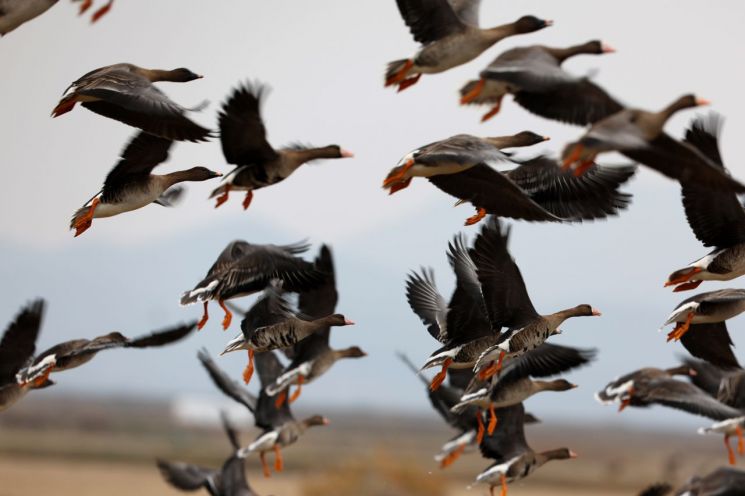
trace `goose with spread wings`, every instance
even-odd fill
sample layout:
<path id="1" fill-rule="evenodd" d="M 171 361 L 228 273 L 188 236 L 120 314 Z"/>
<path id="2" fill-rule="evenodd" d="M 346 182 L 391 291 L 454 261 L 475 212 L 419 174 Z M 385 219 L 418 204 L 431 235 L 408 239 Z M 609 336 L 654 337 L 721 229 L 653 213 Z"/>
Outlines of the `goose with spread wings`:
<path id="1" fill-rule="evenodd" d="M 98 193 L 74 214 L 69 229 L 74 229 L 76 238 L 91 227 L 94 218 L 110 217 L 141 208 L 152 203 L 156 203 L 163 206 L 171 206 L 179 200 L 184 190 L 176 184 L 189 181 L 204 181 L 223 175 L 201 166 L 162 175 L 151 174 L 153 169 L 167 160 L 173 142 L 141 131 L 132 138 L 122 153 L 119 161 L 106 177 L 102 191 Z"/>
<path id="2" fill-rule="evenodd" d="M 37 338 L 40 331 L 45 305 L 44 300 L 38 299 L 23 307 L 14 319 L 6 328 L 0 341 L 0 412 L 9 408 L 27 394 L 29 390 L 43 388 L 54 384 L 49 378 L 52 368 L 55 364 L 54 358 L 50 357 L 37 364 L 33 362 Z"/>
<path id="3" fill-rule="evenodd" d="M 120 63 L 95 69 L 84 75 L 69 86 L 61 100 L 52 112 L 54 118 L 70 112 L 79 101 L 82 106 L 102 116 L 116 120 L 162 138 L 179 141 L 183 140 L 196 142 L 205 141 L 210 135 L 210 130 L 199 125 L 185 116 L 187 109 L 175 103 L 153 84 L 160 81 L 181 82 L 188 82 L 202 77 L 185 68 L 181 68 L 170 70 L 148 69 L 127 63 Z"/>
<path id="4" fill-rule="evenodd" d="M 182 462 L 173 462 L 160 459 L 156 462 L 162 476 L 171 486 L 185 492 L 195 491 L 203 488 L 212 496 L 257 496 L 248 483 L 245 472 L 245 459 L 238 456 L 238 451 L 241 447 L 238 433 L 228 419 L 226 414 L 221 412 L 221 421 L 231 446 L 231 456 L 225 461 L 220 469 L 213 469 L 194 464 Z"/>
<path id="5" fill-rule="evenodd" d="M 330 145 L 322 147 L 310 147 L 303 145 L 294 145 L 276 149 L 267 141 L 266 130 L 261 114 L 261 106 L 267 92 L 266 87 L 260 84 L 245 84 L 235 89 L 227 101 L 223 104 L 219 117 L 220 138 L 223 154 L 227 162 L 236 166 L 225 178 L 223 183 L 211 193 L 210 198 L 216 197 L 215 209 L 228 200 L 231 191 L 246 191 L 242 205 L 244 210 L 250 206 L 255 190 L 276 184 L 286 179 L 302 165 L 314 160 L 327 159 L 352 158 L 353 154 L 337 145 Z"/>
<path id="6" fill-rule="evenodd" d="M 715 191 L 694 182 L 681 184 L 682 200 L 688 223 L 697 239 L 705 246 L 714 248 L 711 252 L 683 268 L 676 270 L 668 276 L 665 286 L 675 286 L 674 292 L 696 289 L 703 281 L 713 280 L 720 281 L 732 280 L 745 274 L 745 209 L 735 193 Z M 694 119 L 685 134 L 685 143 L 693 147 L 723 171 L 726 171 L 720 152 L 719 141 L 723 120 L 719 114 L 713 113 L 707 116 L 701 116 Z"/>
<path id="7" fill-rule="evenodd" d="M 361 358 L 367 356 L 365 352 L 357 346 L 340 349 L 332 349 L 329 344 L 331 327 L 327 326 L 303 339 L 286 351 L 292 360 L 275 382 L 266 387 L 267 394 L 274 396 L 278 395 L 279 406 L 286 399 L 289 386 L 296 385 L 298 389 L 288 398 L 292 404 L 299 396 L 303 385 L 310 383 L 326 373 L 338 360 L 348 358 Z M 332 254 L 328 245 L 322 245 L 315 261 L 315 266 L 326 274 L 323 284 L 312 290 L 300 292 L 298 298 L 298 311 L 304 318 L 319 319 L 334 314 L 338 299 Z"/>
<path id="8" fill-rule="evenodd" d="M 543 117 L 579 125 L 590 124 L 624 108 L 588 77 L 578 77 L 562 69 L 562 63 L 572 57 L 583 54 L 605 54 L 615 52 L 613 48 L 597 39 L 586 43 L 564 48 L 536 45 L 513 48 L 501 54 L 485 69 L 480 73 L 480 79 L 466 83 L 461 89 L 461 104 L 488 104 L 494 106 L 482 118 L 482 123 L 498 113 L 505 95 L 512 94 L 517 103 L 529 111 Z"/>
<path id="9" fill-rule="evenodd" d="M 181 297 L 181 306 L 202 302 L 204 306 L 203 316 L 198 325 L 198 329 L 203 328 L 209 318 L 208 311 L 209 301 L 216 300 L 225 313 L 222 325 L 226 330 L 232 322 L 232 312 L 224 305 L 225 300 L 246 296 L 262 291 L 274 281 L 281 281 L 283 290 L 293 292 L 311 289 L 323 282 L 325 274 L 310 263 L 297 256 L 308 250 L 309 245 L 303 242 L 288 245 L 254 244 L 241 240 L 236 240 L 227 245 L 207 273 L 206 277 L 191 290 L 184 292 Z"/>
<path id="10" fill-rule="evenodd" d="M 315 415 L 299 421 L 294 418 L 287 401 L 278 407 L 274 398 L 265 393 L 265 387 L 275 381 L 282 371 L 283 367 L 276 355 L 272 352 L 258 353 L 256 356 L 257 368 L 261 383 L 261 391 L 258 398 L 252 394 L 231 378 L 214 363 L 205 350 L 201 350 L 197 356 L 217 387 L 226 395 L 245 406 L 254 416 L 256 426 L 263 430 L 252 443 L 236 452 L 238 457 L 245 458 L 253 453 L 259 453 L 265 477 L 270 477 L 270 468 L 265 459 L 266 453 L 273 451 L 275 455 L 275 471 L 283 471 L 283 461 L 280 449 L 296 442 L 308 428 L 321 425 L 328 425 L 329 421 L 324 416 Z"/>
<path id="11" fill-rule="evenodd" d="M 416 41 L 423 45 L 414 57 L 390 62 L 387 67 L 385 78 L 385 87 L 397 86 L 399 92 L 418 82 L 422 74 L 431 74 L 440 73 L 471 61 L 498 42 L 510 36 L 535 32 L 553 24 L 552 21 L 543 20 L 531 15 L 524 16 L 514 22 L 486 29 L 479 28 L 479 12 L 481 0 L 397 0 L 398 9 L 405 23 Z"/>

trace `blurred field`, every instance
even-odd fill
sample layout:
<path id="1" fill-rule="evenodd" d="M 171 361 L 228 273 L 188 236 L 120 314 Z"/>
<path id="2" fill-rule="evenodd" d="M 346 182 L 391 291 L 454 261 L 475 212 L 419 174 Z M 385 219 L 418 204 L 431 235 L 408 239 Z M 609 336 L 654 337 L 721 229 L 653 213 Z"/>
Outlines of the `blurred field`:
<path id="1" fill-rule="evenodd" d="M 30 397 L 0 417 L 0 496 L 25 496 L 31 494 L 137 496 L 179 494 L 163 483 L 153 462 L 157 457 L 191 462 L 219 467 L 230 449 L 220 429 L 188 427 L 173 420 L 167 404 L 116 400 L 55 399 Z M 476 454 L 467 455 L 446 471 L 439 470 L 431 456 L 452 433 L 435 418 L 376 416 L 368 414 L 341 413 L 331 416 L 331 426 L 312 430 L 296 445 L 284 452 L 285 472 L 264 480 L 256 459 L 249 460 L 248 473 L 252 486 L 260 495 L 291 496 L 363 495 L 368 496 L 459 496 L 488 494 L 484 487 L 467 488 L 473 477 L 490 463 Z M 720 442 L 713 438 L 645 432 L 615 432 L 595 427 L 586 432 L 577 427 L 531 426 L 527 436 L 536 450 L 569 445 L 581 455 L 577 460 L 550 463 L 528 480 L 511 488 L 510 495 L 531 496 L 635 495 L 648 484 L 660 481 L 680 482 L 693 473 L 707 471 L 726 461 Z M 256 430 L 241 425 L 243 442 L 249 442 Z"/>

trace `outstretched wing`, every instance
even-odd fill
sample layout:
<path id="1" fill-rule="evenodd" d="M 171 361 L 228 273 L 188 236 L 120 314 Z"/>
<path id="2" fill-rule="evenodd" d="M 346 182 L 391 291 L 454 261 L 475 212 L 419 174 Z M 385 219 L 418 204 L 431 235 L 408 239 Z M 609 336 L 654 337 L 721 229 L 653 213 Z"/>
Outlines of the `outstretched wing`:
<path id="1" fill-rule="evenodd" d="M 44 300 L 38 299 L 23 307 L 13 321 L 8 325 L 0 342 L 0 385 L 16 382 L 16 374 L 28 361 L 33 356 L 35 349 L 35 343 L 39 332 L 45 305 Z"/>

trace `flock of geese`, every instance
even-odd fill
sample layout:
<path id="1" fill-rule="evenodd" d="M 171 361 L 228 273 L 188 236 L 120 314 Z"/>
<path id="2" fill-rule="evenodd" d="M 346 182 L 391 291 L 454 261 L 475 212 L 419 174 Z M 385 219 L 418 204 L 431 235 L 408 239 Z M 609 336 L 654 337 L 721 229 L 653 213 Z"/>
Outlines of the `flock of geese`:
<path id="1" fill-rule="evenodd" d="M 524 426 L 539 421 L 522 406 L 527 399 L 544 391 L 561 392 L 578 387 L 560 375 L 592 363 L 598 352 L 548 343 L 571 318 L 601 316 L 589 303 L 543 315 L 536 310 L 518 267 L 508 249 L 510 227 L 501 218 L 540 222 L 578 223 L 618 215 L 630 204 L 631 195 L 620 190 L 642 164 L 680 183 L 685 214 L 696 238 L 713 251 L 687 266 L 672 272 L 665 283 L 676 291 L 692 290 L 706 280 L 728 281 L 745 274 L 745 210 L 737 198 L 745 186 L 727 172 L 717 145 L 723 121 L 716 113 L 694 118 L 681 140 L 666 134 L 665 124 L 676 112 L 708 104 L 692 93 L 673 100 L 657 112 L 628 107 L 588 78 L 564 71 L 562 63 L 577 55 L 601 55 L 614 51 L 608 44 L 594 40 L 569 47 L 524 46 L 505 51 L 460 90 L 460 103 L 489 107 L 482 121 L 496 117 L 508 93 L 524 109 L 541 117 L 587 128 L 557 156 L 541 155 L 526 160 L 514 157 L 510 150 L 542 143 L 549 138 L 529 130 L 495 138 L 460 134 L 418 147 L 404 156 L 382 181 L 389 195 L 404 189 L 418 176 L 477 211 L 464 224 L 483 224 L 472 243 L 460 233 L 447 246 L 447 257 L 455 276 L 455 290 L 448 301 L 438 292 L 432 269 L 412 270 L 406 282 L 406 299 L 439 346 L 420 368 L 401 354 L 401 358 L 426 385 L 431 403 L 457 433 L 435 457 L 444 469 L 466 452 L 477 451 L 493 462 L 474 479 L 505 496 L 510 483 L 527 477 L 547 462 L 577 457 L 568 447 L 539 452 L 529 446 Z M 223 311 L 222 329 L 230 328 L 234 311 L 242 314 L 241 331 L 222 352 L 247 351 L 243 382 L 249 384 L 256 370 L 260 380 L 258 396 L 221 370 L 205 349 L 198 353 L 200 363 L 219 390 L 251 411 L 261 434 L 244 448 L 235 429 L 222 417 L 231 446 L 230 455 L 219 470 L 162 460 L 157 463 L 165 479 L 181 490 L 207 489 L 212 495 L 253 495 L 244 471 L 244 459 L 258 453 L 266 478 L 272 473 L 266 454 L 274 454 L 274 471 L 283 470 L 282 449 L 294 444 L 308 428 L 329 424 L 322 414 L 297 420 L 289 409 L 304 387 L 317 379 L 341 359 L 367 356 L 360 348 L 334 349 L 330 347 L 330 329 L 354 324 L 338 311 L 332 250 L 324 244 L 313 260 L 303 259 L 309 244 L 263 245 L 234 240 L 221 252 L 202 280 L 181 295 L 181 305 L 203 304 L 202 319 L 131 340 L 119 333 L 65 342 L 37 355 L 35 345 L 46 304 L 40 299 L 25 306 L 8 326 L 0 343 L 0 409 L 7 409 L 31 390 L 53 386 L 51 375 L 86 363 L 104 349 L 166 346 L 207 325 L 209 301 L 215 301 Z M 90 71 L 70 84 L 51 116 L 61 117 L 78 106 L 138 129 L 103 182 L 102 189 L 74 213 L 70 227 L 78 237 L 91 227 L 94 219 L 115 216 L 155 203 L 173 207 L 182 195 L 182 182 L 222 179 L 211 195 L 217 208 L 227 201 L 231 192 L 243 192 L 242 208 L 249 208 L 256 190 L 279 183 L 308 161 L 353 157 L 337 144 L 318 148 L 296 145 L 275 149 L 267 140 L 261 110 L 266 87 L 258 83 L 237 84 L 220 108 L 217 133 L 187 117 L 190 110 L 172 101 L 155 83 L 193 81 L 202 77 L 188 69 L 160 70 L 119 63 Z M 725 289 L 698 294 L 679 303 L 662 326 L 674 325 L 667 341 L 679 341 L 693 357 L 669 369 L 643 368 L 616 379 L 595 395 L 599 402 L 625 408 L 659 404 L 706 417 L 714 422 L 699 432 L 723 434 L 731 465 L 737 460 L 729 439 L 737 437 L 737 452 L 745 454 L 745 373 L 733 352 L 725 321 L 745 311 L 745 289 Z M 543 30 L 554 23 L 531 15 L 487 30 L 479 26 L 480 0 L 396 0 L 401 16 L 421 48 L 413 57 L 388 63 L 384 86 L 404 90 L 416 84 L 423 74 L 436 74 L 471 61 L 502 39 Z M 225 175 L 200 166 L 159 176 L 151 172 L 167 159 L 174 141 L 207 142 L 218 136 L 226 162 L 235 168 Z M 725 467 L 703 477 L 694 477 L 674 494 L 701 495 L 745 494 L 745 472 Z M 0 34 L 4 35 L 53 6 L 57 0 L 0 0 Z M 599 156 L 616 151 L 630 160 L 627 166 L 598 165 Z M 228 300 L 259 294 L 249 311 L 236 310 Z M 643 494 L 668 494 L 674 488 L 663 484 L 648 488 Z M 95 22 L 113 7 L 110 0 L 92 15 Z M 91 7 L 92 0 L 81 1 L 81 14 Z M 439 368 L 431 380 L 422 371 Z"/>

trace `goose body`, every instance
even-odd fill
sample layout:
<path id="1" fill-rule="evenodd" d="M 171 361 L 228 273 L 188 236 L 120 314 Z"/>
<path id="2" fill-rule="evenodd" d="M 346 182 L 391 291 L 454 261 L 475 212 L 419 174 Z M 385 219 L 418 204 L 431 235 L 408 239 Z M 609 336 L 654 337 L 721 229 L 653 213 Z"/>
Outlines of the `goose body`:
<path id="1" fill-rule="evenodd" d="M 512 23 L 488 29 L 479 29 L 478 14 L 481 0 L 396 0 L 400 13 L 416 41 L 420 42 L 422 46 L 415 56 L 409 59 L 396 60 L 388 64 L 384 86 L 398 86 L 398 92 L 416 83 L 421 75 L 439 73 L 471 61 L 499 41 L 510 36 L 537 31 L 551 25 L 552 21 L 547 21 L 531 16 L 525 16 Z"/>
<path id="2" fill-rule="evenodd" d="M 217 197 L 216 208 L 227 202 L 230 191 L 247 191 L 243 204 L 244 210 L 248 208 L 253 198 L 253 191 L 276 184 L 286 179 L 305 163 L 319 159 L 332 159 L 353 157 L 352 153 L 335 145 L 316 148 L 297 145 L 274 150 L 266 137 L 266 130 L 261 114 L 261 106 L 267 88 L 259 84 L 254 85 L 246 84 L 235 89 L 222 107 L 219 118 L 220 136 L 223 154 L 227 162 L 237 167 L 227 175 L 222 185 L 213 191 L 209 198 Z"/>
<path id="3" fill-rule="evenodd" d="M 39 16 L 56 4 L 58 0 L 0 0 L 0 36 L 5 35 L 17 28 L 21 25 Z"/>

